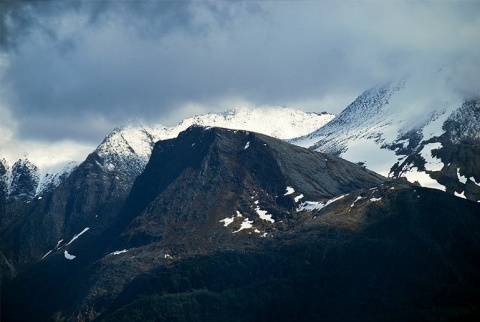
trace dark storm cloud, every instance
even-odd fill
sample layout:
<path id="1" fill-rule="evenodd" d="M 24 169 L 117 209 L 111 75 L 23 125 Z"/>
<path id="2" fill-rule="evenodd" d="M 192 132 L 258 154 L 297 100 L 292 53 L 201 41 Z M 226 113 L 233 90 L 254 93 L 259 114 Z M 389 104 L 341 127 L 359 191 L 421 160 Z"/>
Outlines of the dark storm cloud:
<path id="1" fill-rule="evenodd" d="M 324 110 L 323 103 L 330 102 L 336 113 L 364 90 L 375 84 L 419 70 L 436 70 L 442 66 L 452 70 L 457 87 L 476 94 L 480 88 L 477 67 L 480 51 L 477 39 L 480 26 L 479 4 L 474 2 L 454 2 L 306 1 L 293 2 L 261 1 L 86 1 L 2 2 L 2 37 L 0 43 L 4 59 L 0 83 L 4 89 L 1 109 L 8 109 L 17 123 L 19 137 L 48 139 L 71 138 L 98 141 L 113 127 L 133 116 L 153 120 L 176 120 L 187 113 L 191 104 L 202 112 L 231 108 L 234 102 L 245 101 L 256 104 L 307 106 L 318 111 Z"/>
<path id="2" fill-rule="evenodd" d="M 260 7 L 253 2 L 219 1 L 157 0 L 120 1 L 106 0 L 94 0 L 90 1 L 70 0 L 61 1 L 49 0 L 1 0 L 0 5 L 0 49 L 7 50 L 14 48 L 27 38 L 33 30 L 39 30 L 54 40 L 59 39 L 57 27 L 53 22 L 65 15 L 72 14 L 84 15 L 86 19 L 84 27 L 99 27 L 113 20 L 126 26 L 134 28 L 139 36 L 150 37 L 160 37 L 175 30 L 183 30 L 193 34 L 201 34 L 209 31 L 210 24 L 196 19 L 196 10 L 200 7 L 208 11 L 218 26 L 226 26 L 230 20 L 234 19 L 237 11 L 240 8 L 251 14 L 256 14 L 262 11 Z"/>
<path id="3" fill-rule="evenodd" d="M 228 23 L 236 14 L 237 9 L 249 14 L 260 13 L 258 6 L 253 3 L 235 3 L 231 5 L 221 2 L 165 1 L 3 1 L 0 21 L 2 28 L 0 43 L 2 51 L 8 53 L 8 64 L 1 78 L 2 84 L 11 91 L 3 95 L 19 124 L 19 136 L 52 139 L 64 137 L 77 137 L 88 126 L 85 116 L 97 114 L 108 119 L 110 124 L 119 124 L 133 115 L 148 116 L 168 109 L 188 91 L 195 97 L 195 93 L 206 90 L 205 83 L 189 73 L 185 66 L 200 64 L 189 52 L 195 52 L 195 47 L 187 48 L 186 42 L 207 37 L 211 30 L 219 27 L 228 29 Z M 85 131 L 84 139 L 106 134 L 104 128 L 101 134 Z M 173 35 L 169 42 L 163 43 L 167 35 Z"/>
<path id="4" fill-rule="evenodd" d="M 148 23 L 138 25 L 140 31 L 140 26 L 147 29 L 141 32 L 158 35 L 166 33 L 177 26 L 190 27 L 190 13 L 187 9 L 190 1 L 106 1 L 102 0 L 94 1 L 83 1 L 73 0 L 69 1 L 15 0 L 1 0 L 0 5 L 0 45 L 3 51 L 17 47 L 33 30 L 40 30 L 54 40 L 58 38 L 58 31 L 52 22 L 67 14 L 84 14 L 87 18 L 86 24 L 96 26 L 100 25 L 112 17 L 129 17 L 129 19 L 121 19 L 123 23 L 136 24 L 140 21 L 148 21 Z"/>

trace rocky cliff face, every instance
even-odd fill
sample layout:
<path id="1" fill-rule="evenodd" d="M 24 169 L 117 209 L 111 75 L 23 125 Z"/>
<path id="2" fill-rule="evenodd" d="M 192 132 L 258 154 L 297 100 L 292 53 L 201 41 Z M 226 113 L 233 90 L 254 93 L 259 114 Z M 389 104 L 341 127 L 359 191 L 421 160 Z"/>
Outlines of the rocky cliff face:
<path id="1" fill-rule="evenodd" d="M 21 159 L 13 164 L 9 180 L 8 181 L 8 202 L 13 202 L 20 201 L 31 200 L 35 195 L 36 188 L 40 180 L 39 175 L 38 168 L 32 163 L 27 159 Z"/>
<path id="2" fill-rule="evenodd" d="M 189 236 L 199 236 L 196 227 L 203 227 L 202 238 L 210 237 L 202 241 L 203 249 L 215 250 L 224 245 L 217 237 L 230 238 L 234 231 L 244 230 L 265 237 L 274 235 L 278 229 L 286 229 L 296 221 L 291 212 L 305 200 L 323 201 L 358 188 L 371 187 L 384 181 L 383 177 L 344 160 L 290 145 L 282 141 L 256 133 L 215 128 L 191 127 L 176 139 L 157 142 L 148 166 L 135 183 L 123 211 L 132 214 L 145 213 L 135 219 L 127 233 L 121 236 L 125 244 L 118 243 L 118 248 L 127 248 L 164 239 L 173 240 L 185 239 Z M 185 244 L 175 251 L 173 245 L 168 247 L 173 253 L 196 253 L 196 245 L 192 248 Z M 172 227 L 169 222 L 181 222 L 180 226 Z M 224 230 L 221 220 L 228 224 Z M 192 245 L 199 242 L 191 241 Z"/>
<path id="3" fill-rule="evenodd" d="M 7 195 L 7 185 L 6 183 L 7 179 L 6 177 L 7 171 L 6 167 L 2 161 L 1 159 L 0 161 L 0 227 L 2 227 L 5 219 L 5 211 Z"/>
<path id="4" fill-rule="evenodd" d="M 107 162 L 95 153 L 50 195 L 14 210 L 24 218 L 9 228 L 9 238 L 19 242 L 2 243 L 2 252 L 7 254 L 1 268 L 11 266 L 12 252 L 26 253 L 25 248 L 32 247 L 35 251 L 21 258 L 36 258 L 28 267 L 16 262 L 16 276 L 2 287 L 2 318 L 6 320 L 69 320 L 77 321 L 186 320 L 343 320 L 428 319 L 439 315 L 453 319 L 473 317 L 477 313 L 480 290 L 477 273 L 480 268 L 476 260 L 480 255 L 480 205 L 436 190 L 417 187 L 402 181 L 392 181 L 340 158 L 290 145 L 282 141 L 256 133 L 215 128 L 191 127 L 176 138 L 156 143 L 150 160 L 131 188 L 123 185 L 119 173 L 113 174 Z"/>
<path id="5" fill-rule="evenodd" d="M 424 141 L 420 141 L 417 148 L 399 161 L 392 168 L 393 176 L 399 176 L 413 168 L 423 171 L 439 183 L 446 192 L 475 201 L 480 201 L 480 104 L 479 100 L 471 100 L 463 103 L 461 107 L 454 111 L 443 124 L 441 134 Z"/>
<path id="6" fill-rule="evenodd" d="M 31 201 L 8 203 L 5 208 L 5 213 L 1 221 L 0 250 L 11 268 L 7 271 L 2 271 L 2 279 L 6 278 L 4 273 L 10 276 L 15 271 L 20 271 L 47 256 L 49 252 L 60 248 L 85 229 L 92 226 L 97 226 L 99 235 L 107 227 L 112 218 L 116 216 L 128 194 L 133 181 L 129 176 L 120 171 L 112 171 L 104 160 L 97 153 L 92 153 L 81 165 L 72 172 L 70 176 L 51 192 L 43 194 Z"/>

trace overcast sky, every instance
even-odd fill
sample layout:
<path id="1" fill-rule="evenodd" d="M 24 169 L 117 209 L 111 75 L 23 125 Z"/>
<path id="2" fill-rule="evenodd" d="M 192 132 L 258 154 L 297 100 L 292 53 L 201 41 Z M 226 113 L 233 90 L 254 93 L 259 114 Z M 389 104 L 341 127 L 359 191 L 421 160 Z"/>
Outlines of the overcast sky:
<path id="1" fill-rule="evenodd" d="M 260 106 L 285 105 L 311 111 L 338 113 L 365 90 L 374 85 L 415 72 L 448 68 L 460 90 L 480 94 L 480 2 L 476 1 L 126 1 L 2 1 L 0 5 L 0 143 L 41 141 L 45 144 L 71 141 L 94 147 L 115 127 L 132 118 L 156 121 L 171 125 L 192 114 L 230 109 L 240 105 Z"/>

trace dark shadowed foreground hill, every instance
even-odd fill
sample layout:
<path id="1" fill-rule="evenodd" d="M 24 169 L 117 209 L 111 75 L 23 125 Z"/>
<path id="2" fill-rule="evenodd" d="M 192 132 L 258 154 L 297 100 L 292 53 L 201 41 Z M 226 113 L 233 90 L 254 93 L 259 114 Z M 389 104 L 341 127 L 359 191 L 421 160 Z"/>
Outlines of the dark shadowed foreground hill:
<path id="1" fill-rule="evenodd" d="M 390 181 L 357 165 L 332 156 L 300 148 L 260 134 L 215 128 L 191 127 L 176 139 L 158 142 L 144 171 L 135 181 L 124 204 L 109 208 L 105 221 L 81 222 L 85 227 L 66 243 L 51 246 L 52 252 L 20 271 L 2 286 L 2 321 L 30 320 L 87 321 L 177 321 L 380 320 L 467 320 L 479 314 L 480 275 L 480 205 L 439 191 L 413 186 L 402 181 Z M 39 234 L 51 234 L 46 227 Z M 38 211 L 31 215 L 46 216 Z M 55 198 L 55 189 L 49 198 Z"/>

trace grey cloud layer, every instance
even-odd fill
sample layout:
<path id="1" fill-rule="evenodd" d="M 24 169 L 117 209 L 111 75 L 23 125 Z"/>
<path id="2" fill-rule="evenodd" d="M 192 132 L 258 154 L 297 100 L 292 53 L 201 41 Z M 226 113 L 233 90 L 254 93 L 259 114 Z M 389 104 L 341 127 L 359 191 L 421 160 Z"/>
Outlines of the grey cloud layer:
<path id="1" fill-rule="evenodd" d="M 480 79 L 476 71 L 480 52 L 477 39 L 480 28 L 480 6 L 474 2 L 345 2 L 221 2 L 153 1 L 44 3 L 20 5 L 12 1 L 6 4 L 7 8 L 0 22 L 5 29 L 0 42 L 7 62 L 3 68 L 0 81 L 6 90 L 4 102 L 19 122 L 19 136 L 51 139 L 69 137 L 95 141 L 107 132 L 98 124 L 118 124 L 133 116 L 152 119 L 172 116 L 187 103 L 195 103 L 213 109 L 218 109 L 218 103 L 240 98 L 256 104 L 293 104 L 305 101 L 320 101 L 331 93 L 352 96 L 373 85 L 417 70 L 433 70 L 443 66 L 451 69 L 456 86 L 470 93 L 480 93 Z"/>

